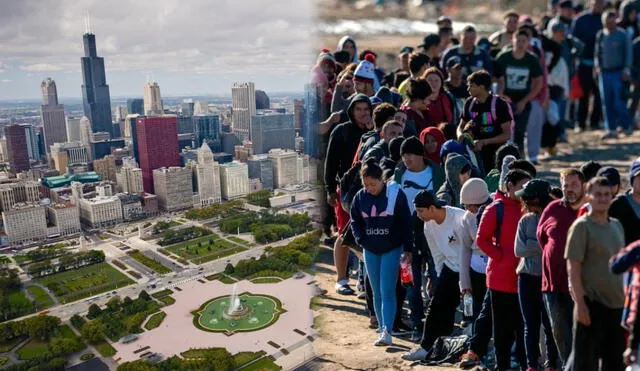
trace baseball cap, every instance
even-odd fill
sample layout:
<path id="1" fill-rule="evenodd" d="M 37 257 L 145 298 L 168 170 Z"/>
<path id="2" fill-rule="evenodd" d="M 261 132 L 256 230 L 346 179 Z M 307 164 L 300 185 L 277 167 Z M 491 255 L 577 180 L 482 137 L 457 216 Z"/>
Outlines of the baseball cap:
<path id="1" fill-rule="evenodd" d="M 546 181 L 539 179 L 533 179 L 524 184 L 523 188 L 515 192 L 515 196 L 526 198 L 541 198 L 549 195 L 551 188 L 550 184 Z"/>
<path id="2" fill-rule="evenodd" d="M 445 23 L 445 22 L 452 23 L 452 21 L 450 17 L 446 16 L 440 16 L 437 20 L 436 24 Z"/>
<path id="3" fill-rule="evenodd" d="M 447 60 L 446 65 L 447 68 L 458 68 L 462 67 L 462 62 L 459 56 L 453 56 Z"/>
<path id="4" fill-rule="evenodd" d="M 446 205 L 446 202 L 438 199 L 432 191 L 428 190 L 421 190 L 416 196 L 414 200 L 414 204 L 416 208 L 427 208 L 433 206 L 438 207 L 436 208 L 441 208 Z"/>
<path id="5" fill-rule="evenodd" d="M 425 37 L 422 44 L 417 46 L 422 48 L 427 49 L 435 45 L 439 45 L 440 41 L 440 37 L 436 34 L 430 34 L 426 36 Z"/>
<path id="6" fill-rule="evenodd" d="M 621 179 L 620 174 L 617 169 L 616 169 L 612 167 L 604 167 L 600 169 L 599 168 L 597 175 L 598 176 L 605 177 L 609 182 L 611 186 L 620 185 L 621 183 Z"/>
<path id="7" fill-rule="evenodd" d="M 400 50 L 399 54 L 408 53 L 412 53 L 414 50 L 414 48 L 409 46 L 405 46 Z"/>
<path id="8" fill-rule="evenodd" d="M 562 31 L 567 32 L 567 25 L 563 22 L 556 18 L 554 18 L 549 21 L 548 27 L 547 25 L 547 30 L 550 30 L 551 32 Z"/>
<path id="9" fill-rule="evenodd" d="M 573 9 L 573 1 L 571 0 L 563 0 L 558 4 L 559 8 L 568 9 Z"/>

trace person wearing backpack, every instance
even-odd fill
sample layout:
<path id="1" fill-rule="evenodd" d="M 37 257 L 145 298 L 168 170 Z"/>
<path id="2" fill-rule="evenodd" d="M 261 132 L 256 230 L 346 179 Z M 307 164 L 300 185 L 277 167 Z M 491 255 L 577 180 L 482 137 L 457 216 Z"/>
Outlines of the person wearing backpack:
<path id="1" fill-rule="evenodd" d="M 392 182 L 385 184 L 382 179 L 383 171 L 373 158 L 364 163 L 360 172 L 363 188 L 355 196 L 350 208 L 351 227 L 356 243 L 362 247 L 367 274 L 372 288 L 375 312 L 379 326 L 380 334 L 374 345 L 379 346 L 385 346 L 392 345 L 391 333 L 396 315 L 396 286 L 400 265 L 401 256 L 406 262 L 411 263 L 411 251 L 410 214 L 405 194 L 401 189 L 400 185 Z"/>
<path id="2" fill-rule="evenodd" d="M 495 156 L 498 149 L 511 138 L 511 126 L 514 119 L 510 106 L 505 100 L 491 92 L 492 78 L 488 72 L 481 70 L 471 74 L 467 80 L 471 96 L 465 103 L 458 129 L 458 135 L 469 133 L 474 139 L 474 151 L 479 153 L 485 173 L 489 173 L 495 166 Z"/>
<path id="3" fill-rule="evenodd" d="M 514 253 L 514 245 L 518 224 L 522 215 L 520 199 L 516 194 L 532 177 L 526 172 L 519 170 L 512 170 L 505 176 L 506 192 L 497 192 L 493 203 L 487 207 L 482 216 L 476 240 L 479 248 L 490 257 L 487 267 L 487 286 L 490 292 L 493 314 L 493 329 L 498 371 L 505 371 L 511 369 L 511 351 L 513 343 L 516 342 L 517 359 L 522 369 L 526 369 L 526 358 L 524 346 L 524 331 L 518 295 L 516 268 L 519 262 Z M 497 217 L 500 209 L 503 209 L 503 218 L 500 227 L 501 233 L 496 239 Z"/>

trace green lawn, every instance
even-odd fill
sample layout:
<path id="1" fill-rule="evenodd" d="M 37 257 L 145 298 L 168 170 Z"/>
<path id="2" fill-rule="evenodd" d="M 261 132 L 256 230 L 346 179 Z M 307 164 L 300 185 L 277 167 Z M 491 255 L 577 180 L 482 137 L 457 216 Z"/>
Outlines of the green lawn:
<path id="1" fill-rule="evenodd" d="M 127 253 L 127 254 L 134 259 L 144 265 L 156 272 L 160 274 L 165 274 L 173 271 L 167 267 L 159 262 L 155 260 L 148 257 L 139 251 L 135 250 Z"/>
<path id="2" fill-rule="evenodd" d="M 237 280 L 235 280 L 231 277 L 226 275 L 221 275 L 219 278 L 220 282 L 221 282 L 225 284 L 232 284 L 237 282 Z"/>
<path id="3" fill-rule="evenodd" d="M 116 354 L 117 351 L 105 340 L 105 341 L 95 345 L 94 346 L 98 352 L 99 352 L 102 357 L 110 357 Z"/>
<path id="4" fill-rule="evenodd" d="M 0 342 L 0 353 L 8 352 L 21 342 L 27 339 L 27 336 L 20 336 L 22 337 L 17 337 L 10 340 L 6 342 Z"/>
<path id="5" fill-rule="evenodd" d="M 12 292 L 8 295 L 9 307 L 14 308 L 20 308 L 27 307 L 32 304 L 31 303 L 22 291 L 17 290 Z"/>
<path id="6" fill-rule="evenodd" d="M 253 361 L 265 355 L 267 353 L 263 351 L 259 352 L 241 352 L 234 355 L 233 356 L 233 368 L 237 368 L 248 363 Z"/>
<path id="7" fill-rule="evenodd" d="M 234 243 L 221 239 L 217 234 L 211 235 L 173 245 L 164 249 L 196 264 L 200 264 L 225 257 L 245 250 L 247 249 Z"/>
<path id="8" fill-rule="evenodd" d="M 172 297 L 170 296 L 167 296 L 157 299 L 166 305 L 164 306 L 168 306 L 173 304 L 177 301 Z"/>
<path id="9" fill-rule="evenodd" d="M 254 363 L 247 367 L 240 369 L 246 371 L 278 371 L 282 369 L 281 366 L 277 365 L 274 360 L 268 358 L 264 358 Z"/>
<path id="10" fill-rule="evenodd" d="M 58 330 L 60 334 L 59 337 L 72 339 L 78 337 L 68 325 L 62 325 L 58 327 Z"/>
<path id="11" fill-rule="evenodd" d="M 101 263 L 71 271 L 68 271 L 37 279 L 35 281 L 44 285 L 51 290 L 62 303 L 67 303 L 125 286 L 134 283 L 133 281 L 107 263 Z"/>
<path id="12" fill-rule="evenodd" d="M 44 289 L 38 286 L 30 286 L 25 289 L 31 294 L 35 301 L 36 307 L 37 305 L 37 310 L 42 310 L 49 307 L 54 305 L 54 301 Z"/>
<path id="13" fill-rule="evenodd" d="M 4 356 L 0 356 L 0 367 L 1 367 L 8 363 L 10 359 L 8 357 Z"/>
<path id="14" fill-rule="evenodd" d="M 242 245 L 245 246 L 252 246 L 255 244 L 250 243 L 250 242 L 234 236 L 228 236 L 227 239 Z"/>
<path id="15" fill-rule="evenodd" d="M 152 294 L 151 296 L 154 298 L 159 299 L 163 297 L 171 295 L 173 292 L 172 290 L 167 288 L 163 290 Z"/>
<path id="16" fill-rule="evenodd" d="M 167 314 L 163 312 L 159 312 L 152 315 L 144 326 L 146 330 L 151 330 L 156 328 L 159 327 L 162 322 L 167 315 Z"/>
<path id="17" fill-rule="evenodd" d="M 251 280 L 252 283 L 258 284 L 273 283 L 277 283 L 282 281 L 282 279 L 281 278 L 271 277 L 264 277 L 262 278 L 256 278 Z"/>
<path id="18" fill-rule="evenodd" d="M 31 259 L 25 254 L 23 255 L 13 255 L 12 258 L 16 263 L 16 264 L 21 265 L 27 262 L 31 261 Z"/>
<path id="19" fill-rule="evenodd" d="M 35 340 L 31 340 L 21 348 L 16 351 L 16 353 L 21 360 L 29 360 L 38 358 L 44 353 L 48 351 L 48 342 L 43 342 Z"/>
<path id="20" fill-rule="evenodd" d="M 108 239 L 109 237 L 107 235 L 103 234 L 98 234 L 97 236 L 100 240 L 104 240 L 103 241 Z"/>

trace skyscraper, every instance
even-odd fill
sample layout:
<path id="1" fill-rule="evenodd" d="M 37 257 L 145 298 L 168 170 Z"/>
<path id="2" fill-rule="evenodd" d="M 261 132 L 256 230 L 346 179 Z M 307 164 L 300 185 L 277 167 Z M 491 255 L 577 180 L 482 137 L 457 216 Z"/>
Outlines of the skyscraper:
<path id="1" fill-rule="evenodd" d="M 8 125 L 4 129 L 7 145 L 9 167 L 12 173 L 16 174 L 30 169 L 29 155 L 28 154 L 27 139 L 25 133 L 25 129 L 19 125 Z"/>
<path id="2" fill-rule="evenodd" d="M 23 129 L 24 127 L 26 139 L 29 157 L 30 161 L 40 161 L 42 156 L 39 146 L 38 147 L 37 129 L 33 126 L 29 124 L 22 124 Z"/>
<path id="3" fill-rule="evenodd" d="M 274 149 L 268 152 L 268 158 L 272 161 L 273 167 L 274 183 L 274 187 L 279 188 L 289 185 L 298 184 L 298 157 L 297 152 L 279 149 Z"/>
<path id="4" fill-rule="evenodd" d="M 173 167 L 164 167 L 153 170 L 153 179 L 160 209 L 169 212 L 187 209 L 193 207 L 192 172 L 189 168 Z"/>
<path id="5" fill-rule="evenodd" d="M 54 80 L 48 78 L 42 81 L 41 86 L 42 101 L 41 110 L 41 119 L 43 124 L 45 140 L 45 148 L 48 154 L 49 153 L 51 145 L 56 142 L 63 143 L 67 141 L 66 125 L 64 111 L 64 106 L 58 103 L 57 88 Z"/>
<path id="6" fill-rule="evenodd" d="M 304 153 L 315 158 L 320 158 L 321 149 L 320 136 L 317 129 L 322 117 L 322 108 L 321 97 L 318 93 L 318 87 L 314 84 L 305 84 L 305 103 L 304 114 L 305 114 L 303 127 Z"/>
<path id="7" fill-rule="evenodd" d="M 248 166 L 249 176 L 250 179 L 259 179 L 262 185 L 263 189 L 273 190 L 274 181 L 273 166 L 272 161 L 271 161 L 266 154 L 261 154 L 250 157 L 247 162 Z"/>
<path id="8" fill-rule="evenodd" d="M 104 59 L 97 56 L 97 51 L 95 37 L 94 33 L 88 32 L 83 35 L 84 55 L 81 59 L 83 78 L 82 92 L 85 116 L 89 118 L 93 132 L 106 132 L 111 133 L 113 127 L 112 123 L 111 106 L 109 87 L 106 82 Z"/>
<path id="9" fill-rule="evenodd" d="M 255 93 L 256 105 L 256 109 L 269 109 L 270 107 L 270 100 L 268 96 L 265 91 L 260 90 L 256 90 Z"/>
<path id="10" fill-rule="evenodd" d="M 159 115 L 163 113 L 163 105 L 160 92 L 160 88 L 157 82 L 147 82 L 144 87 L 144 111 L 145 115 Z"/>
<path id="11" fill-rule="evenodd" d="M 213 153 L 205 141 L 197 152 L 198 163 L 195 169 L 196 173 L 196 177 L 199 196 L 200 206 L 205 206 L 221 202 L 220 166 L 213 158 Z"/>
<path id="12" fill-rule="evenodd" d="M 68 117 L 66 119 L 66 123 L 67 141 L 71 142 L 75 141 L 79 141 L 81 140 L 80 131 L 80 118 Z"/>
<path id="13" fill-rule="evenodd" d="M 251 140 L 255 154 L 261 154 L 266 153 L 275 148 L 290 149 L 295 149 L 295 137 L 294 118 L 292 114 L 278 114 L 268 111 L 258 111 L 257 115 L 251 116 Z"/>
<path id="14" fill-rule="evenodd" d="M 244 197 L 249 193 L 249 188 L 248 167 L 246 163 L 233 162 L 220 165 L 221 193 L 223 199 L 228 200 L 238 199 Z"/>
<path id="15" fill-rule="evenodd" d="M 301 99 L 300 100 L 296 99 L 294 101 L 294 125 L 296 130 L 302 130 L 304 121 L 305 114 L 304 109 L 305 111 L 305 101 Z"/>
<path id="16" fill-rule="evenodd" d="M 193 100 L 194 99 L 185 99 L 181 104 L 181 115 L 184 116 L 194 116 L 195 104 Z"/>
<path id="17" fill-rule="evenodd" d="M 210 114 L 208 115 L 196 115 L 192 117 L 194 133 L 195 133 L 195 147 L 198 148 L 206 141 L 213 152 L 219 152 L 221 147 L 221 133 L 219 116 Z"/>
<path id="18" fill-rule="evenodd" d="M 129 115 L 137 114 L 140 115 L 144 115 L 144 100 L 142 99 L 137 98 L 133 99 L 128 99 L 127 102 L 127 111 Z"/>
<path id="19" fill-rule="evenodd" d="M 232 88 L 232 131 L 242 138 L 250 140 L 250 129 L 251 117 L 256 114 L 256 100 L 255 87 L 254 83 L 250 82 L 248 83 L 238 84 L 234 84 Z"/>
<path id="20" fill-rule="evenodd" d="M 136 123 L 138 160 L 142 169 L 144 189 L 146 193 L 154 193 L 153 176 L 153 170 L 165 167 L 180 166 L 180 160 L 178 146 L 178 140 L 176 132 L 177 119 L 175 115 L 162 115 L 164 116 L 144 117 L 138 118 Z"/>

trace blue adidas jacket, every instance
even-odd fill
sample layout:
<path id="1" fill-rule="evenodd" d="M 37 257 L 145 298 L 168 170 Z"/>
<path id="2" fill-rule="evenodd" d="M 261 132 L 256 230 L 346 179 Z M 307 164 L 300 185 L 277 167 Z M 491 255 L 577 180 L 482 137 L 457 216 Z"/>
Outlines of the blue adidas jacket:
<path id="1" fill-rule="evenodd" d="M 374 196 L 362 189 L 355 196 L 350 209 L 351 219 L 351 227 L 357 244 L 366 250 L 375 254 L 384 254 L 401 246 L 406 252 L 412 251 L 410 213 L 407 198 L 396 182 L 389 182 L 378 196 Z"/>

